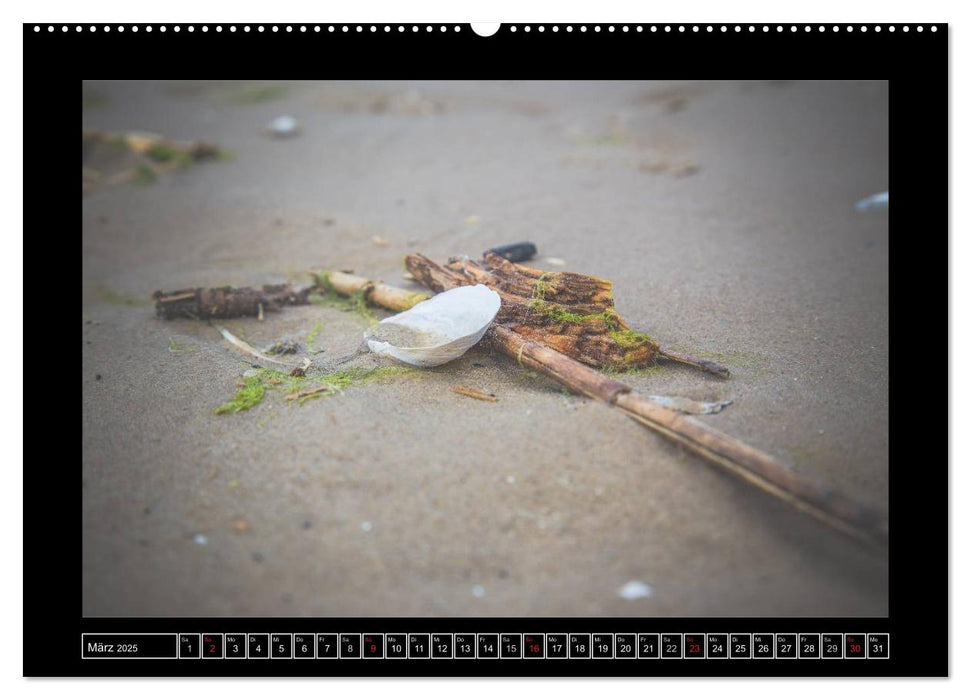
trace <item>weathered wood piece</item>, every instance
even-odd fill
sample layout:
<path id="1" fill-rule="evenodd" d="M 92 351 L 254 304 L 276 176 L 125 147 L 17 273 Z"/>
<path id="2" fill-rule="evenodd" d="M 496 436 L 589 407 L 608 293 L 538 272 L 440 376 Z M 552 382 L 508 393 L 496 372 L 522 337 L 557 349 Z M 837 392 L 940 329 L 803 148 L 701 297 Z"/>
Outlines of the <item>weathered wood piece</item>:
<path id="1" fill-rule="evenodd" d="M 513 263 L 497 255 L 488 253 L 482 262 L 454 258 L 447 266 L 440 266 L 424 256 L 414 254 L 406 256 L 406 268 L 419 282 L 436 291 L 471 284 L 484 284 L 500 294 L 502 305 L 496 321 L 526 338 L 533 339 L 585 364 L 620 371 L 650 366 L 662 358 L 683 363 L 723 377 L 729 376 L 729 370 L 716 362 L 692 357 L 664 350 L 648 335 L 631 329 L 615 309 L 611 281 L 571 272 L 545 272 Z"/>
<path id="2" fill-rule="evenodd" d="M 239 288 L 228 287 L 183 289 L 169 292 L 157 291 L 153 294 L 157 316 L 164 319 L 183 318 L 199 319 L 222 318 L 233 318 L 247 316 L 259 317 L 263 311 L 272 311 L 287 305 L 303 305 L 308 303 L 308 297 L 313 287 L 298 289 L 290 285 L 265 285 L 259 289 L 247 287 Z"/>

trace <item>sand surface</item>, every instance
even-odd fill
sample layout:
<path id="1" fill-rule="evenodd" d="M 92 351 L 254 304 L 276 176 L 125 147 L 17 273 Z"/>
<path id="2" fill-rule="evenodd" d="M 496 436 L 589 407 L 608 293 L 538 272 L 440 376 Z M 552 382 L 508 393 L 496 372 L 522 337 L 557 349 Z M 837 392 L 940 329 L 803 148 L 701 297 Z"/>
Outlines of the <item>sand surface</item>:
<path id="1" fill-rule="evenodd" d="M 211 141 L 234 154 L 231 160 L 199 164 L 149 183 L 97 187 L 83 203 L 83 613 L 92 616 L 548 616 L 878 616 L 888 614 L 886 561 L 730 477 L 602 404 L 573 396 L 481 345 L 445 367 L 349 388 L 342 394 L 291 406 L 277 390 L 249 412 L 216 416 L 215 408 L 232 397 L 249 360 L 204 322 L 156 320 L 149 296 L 157 289 L 304 281 L 307 268 L 331 265 L 418 290 L 401 278 L 403 254 L 417 250 L 439 260 L 525 239 L 537 243 L 537 268 L 585 272 L 614 280 L 617 308 L 633 326 L 673 349 L 717 357 L 734 371 L 726 382 L 677 365 L 627 378 L 640 392 L 735 402 L 719 414 L 699 418 L 866 503 L 885 510 L 888 496 L 888 220 L 885 212 L 855 212 L 854 202 L 888 186 L 888 92 L 886 83 L 494 84 L 299 84 L 266 90 L 237 85 L 89 83 L 83 126 Z M 317 326 L 318 361 L 342 356 L 358 346 L 368 322 L 353 313 L 309 305 L 225 325 L 258 348 L 287 336 L 305 342 Z M 264 123 L 286 113 L 303 125 L 299 137 L 276 141 L 260 133 Z M 650 597 L 623 600 L 617 589 L 632 579 L 650 584 Z M 498 403 L 479 402 L 450 391 L 458 383 L 497 395 Z M 356 367 L 394 364 L 364 356 Z"/>

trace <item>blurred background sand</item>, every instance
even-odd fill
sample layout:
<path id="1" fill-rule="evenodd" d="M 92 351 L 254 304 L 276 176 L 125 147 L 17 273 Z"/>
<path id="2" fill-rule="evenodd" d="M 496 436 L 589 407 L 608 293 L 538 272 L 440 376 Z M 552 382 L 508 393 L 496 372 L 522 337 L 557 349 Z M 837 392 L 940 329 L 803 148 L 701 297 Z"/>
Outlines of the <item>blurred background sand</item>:
<path id="1" fill-rule="evenodd" d="M 539 246 L 534 266 L 611 278 L 619 312 L 666 347 L 717 358 L 734 371 L 727 382 L 672 365 L 625 379 L 640 392 L 735 400 L 722 414 L 699 418 L 772 454 L 798 472 L 827 481 L 858 500 L 885 509 L 888 495 L 888 253 L 886 212 L 855 212 L 854 202 L 888 185 L 888 96 L 886 83 L 85 83 L 83 127 L 115 131 L 143 131 L 216 143 L 233 157 L 162 175 L 153 183 L 98 186 L 83 203 L 83 613 L 90 616 L 732 616 L 878 616 L 887 614 L 887 562 L 694 457 L 601 404 L 570 395 L 483 345 L 439 369 L 361 386 L 298 407 L 275 391 L 249 412 L 215 416 L 250 363 L 205 322 L 156 320 L 149 295 L 157 289 L 304 281 L 311 266 L 343 268 L 403 286 L 401 257 L 415 250 L 440 260 L 526 239 Z M 354 350 L 368 324 L 355 314 L 309 305 L 225 325 L 258 348 L 286 336 L 304 341 L 320 324 L 315 343 L 327 360 Z M 292 139 L 269 139 L 260 129 L 282 113 L 298 118 L 303 131 Z M 626 601 L 617 589 L 630 579 L 650 584 L 651 596 Z M 456 383 L 496 394 L 499 403 L 478 402 L 451 392 Z M 362 357 L 359 367 L 390 363 Z"/>

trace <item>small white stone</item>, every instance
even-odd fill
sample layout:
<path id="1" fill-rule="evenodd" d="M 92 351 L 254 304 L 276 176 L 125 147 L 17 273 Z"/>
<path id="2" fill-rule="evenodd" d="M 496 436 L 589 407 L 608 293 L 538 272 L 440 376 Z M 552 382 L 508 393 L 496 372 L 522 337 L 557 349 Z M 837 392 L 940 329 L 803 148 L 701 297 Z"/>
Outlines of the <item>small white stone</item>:
<path id="1" fill-rule="evenodd" d="M 618 589 L 618 595 L 627 600 L 635 600 L 652 596 L 652 589 L 648 584 L 638 581 L 629 581 Z"/>
<path id="2" fill-rule="evenodd" d="M 861 200 L 855 204 L 855 208 L 859 211 L 889 209 L 889 193 L 885 191 L 872 195 Z"/>
<path id="3" fill-rule="evenodd" d="M 372 523 L 369 521 L 365 521 L 361 523 L 361 529 L 365 532 L 370 532 L 372 529 Z"/>
<path id="4" fill-rule="evenodd" d="M 265 128 L 266 133 L 272 136 L 283 137 L 293 136 L 299 132 L 300 128 L 296 119 L 289 115 L 282 115 L 271 121 Z"/>
<path id="5" fill-rule="evenodd" d="M 485 593 L 485 588 L 480 585 L 475 585 L 472 590 L 474 596 L 478 598 L 484 597 Z"/>
<path id="6" fill-rule="evenodd" d="M 515 476 L 509 474 L 506 478 L 506 482 L 510 484 L 512 484 L 516 482 Z"/>
<path id="7" fill-rule="evenodd" d="M 208 539 L 205 535 L 201 534 L 196 534 L 194 537 L 194 541 L 197 545 L 204 546 L 208 545 Z"/>
<path id="8" fill-rule="evenodd" d="M 556 266 L 566 266 L 566 261 L 560 258 L 554 257 L 549 257 L 544 260 L 549 264 Z"/>

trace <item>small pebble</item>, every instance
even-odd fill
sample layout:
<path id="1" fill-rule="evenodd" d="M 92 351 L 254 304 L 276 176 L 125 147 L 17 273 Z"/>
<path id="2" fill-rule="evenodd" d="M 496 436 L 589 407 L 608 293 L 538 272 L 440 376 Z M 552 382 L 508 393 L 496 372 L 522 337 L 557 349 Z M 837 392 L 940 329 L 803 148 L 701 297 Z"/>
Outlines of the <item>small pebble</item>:
<path id="1" fill-rule="evenodd" d="M 361 529 L 365 532 L 370 532 L 372 529 L 372 525 L 370 521 L 364 521 L 361 525 Z"/>
<path id="2" fill-rule="evenodd" d="M 205 535 L 201 534 L 196 534 L 194 537 L 194 541 L 196 545 L 204 546 L 208 545 L 208 539 Z"/>
<path id="3" fill-rule="evenodd" d="M 300 128 L 296 119 L 289 115 L 283 115 L 274 119 L 266 125 L 265 132 L 269 135 L 279 137 L 286 137 L 293 136 L 299 133 Z"/>
<path id="4" fill-rule="evenodd" d="M 506 482 L 509 484 L 513 484 L 516 480 L 514 475 L 508 475 L 506 478 Z"/>
<path id="5" fill-rule="evenodd" d="M 485 593 L 485 588 L 480 585 L 475 585 L 472 590 L 474 596 L 478 598 L 484 597 Z"/>
<path id="6" fill-rule="evenodd" d="M 264 561 L 264 557 L 261 553 L 257 552 L 254 552 L 252 556 L 253 561 L 257 563 L 261 563 Z"/>
<path id="7" fill-rule="evenodd" d="M 373 244 L 378 247 L 389 247 L 389 241 L 382 237 L 376 235 L 371 238 Z"/>
<path id="8" fill-rule="evenodd" d="M 95 380 L 97 381 L 101 381 L 102 379 L 102 375 L 100 374 L 96 374 L 95 376 Z"/>
<path id="9" fill-rule="evenodd" d="M 652 589 L 648 584 L 638 581 L 629 581 L 618 589 L 618 595 L 627 600 L 635 600 L 652 596 Z"/>
<path id="10" fill-rule="evenodd" d="M 566 261 L 560 258 L 554 257 L 545 258 L 545 262 L 551 265 L 558 266 L 566 266 Z"/>
<path id="11" fill-rule="evenodd" d="M 304 520 L 301 524 L 302 528 L 305 529 L 310 529 L 312 526 L 312 522 L 309 520 Z"/>
<path id="12" fill-rule="evenodd" d="M 250 528 L 246 520 L 241 519 L 237 519 L 233 525 L 235 532 L 242 534 L 248 532 Z"/>

